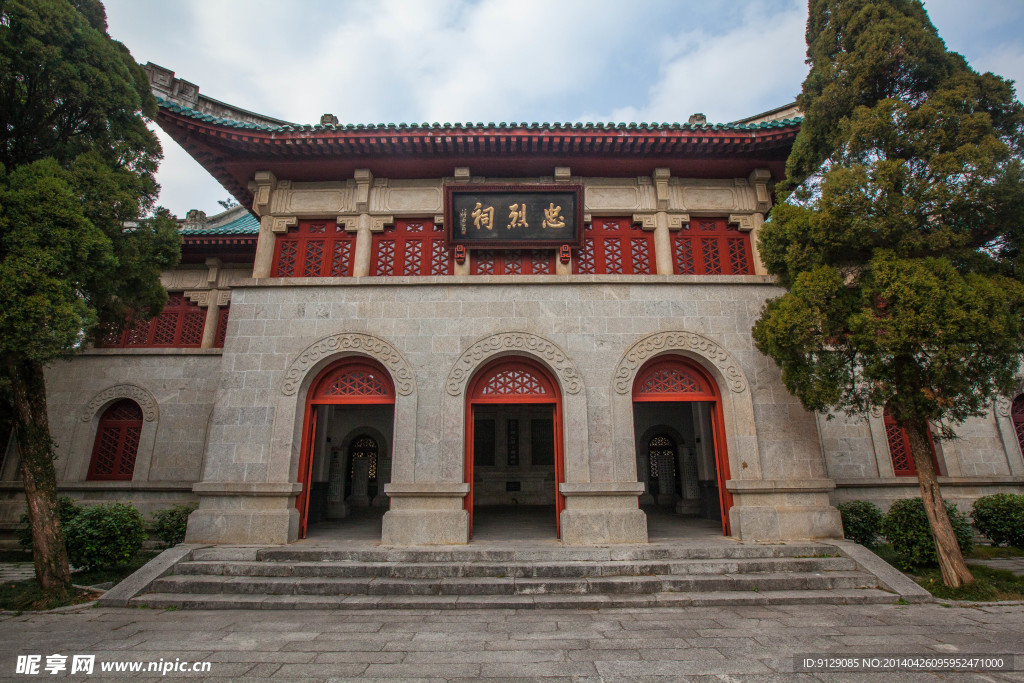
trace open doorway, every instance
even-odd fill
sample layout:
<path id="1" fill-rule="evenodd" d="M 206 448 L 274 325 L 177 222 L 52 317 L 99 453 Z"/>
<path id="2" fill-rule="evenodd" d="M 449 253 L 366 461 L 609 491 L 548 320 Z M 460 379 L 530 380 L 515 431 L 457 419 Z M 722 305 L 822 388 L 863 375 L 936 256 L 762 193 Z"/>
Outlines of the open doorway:
<path id="1" fill-rule="evenodd" d="M 652 537 L 665 531 L 672 535 L 673 529 L 661 529 L 683 519 L 702 519 L 717 523 L 725 535 L 729 535 L 728 512 L 732 499 L 724 484 L 729 476 L 720 399 L 716 386 L 706 372 L 688 360 L 677 357 L 659 357 L 642 368 L 634 381 L 633 402 L 635 445 L 638 479 L 645 487 L 639 503 L 647 514 Z"/>
<path id="2" fill-rule="evenodd" d="M 298 479 L 304 486 L 296 502 L 300 515 L 299 539 L 307 537 L 312 529 L 316 536 L 332 535 L 348 539 L 380 540 L 382 516 L 389 506 L 383 487 L 390 480 L 394 414 L 394 388 L 388 373 L 376 363 L 354 357 L 328 367 L 314 383 L 308 395 Z"/>
<path id="3" fill-rule="evenodd" d="M 471 535 L 478 539 L 499 535 L 503 538 L 535 539 L 557 537 L 559 532 L 559 515 L 565 504 L 557 486 L 563 480 L 562 457 L 561 403 L 557 385 L 542 366 L 525 358 L 509 357 L 491 364 L 478 373 L 468 388 L 466 418 L 467 427 L 465 473 L 470 489 L 465 506 L 470 515 Z"/>

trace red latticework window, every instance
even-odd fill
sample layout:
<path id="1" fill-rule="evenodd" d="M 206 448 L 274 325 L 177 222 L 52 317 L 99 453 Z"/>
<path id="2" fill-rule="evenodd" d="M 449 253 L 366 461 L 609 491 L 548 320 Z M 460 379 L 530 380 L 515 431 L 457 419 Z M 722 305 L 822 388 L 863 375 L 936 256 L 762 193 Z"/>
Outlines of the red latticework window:
<path id="1" fill-rule="evenodd" d="M 556 252 L 552 250 L 510 250 L 506 251 L 490 250 L 473 250 L 471 258 L 472 263 L 471 270 L 472 275 L 514 275 L 553 274 L 555 270 Z"/>
<path id="2" fill-rule="evenodd" d="M 219 348 L 223 348 L 225 344 L 229 311 L 229 306 L 225 306 L 221 307 L 218 313 L 218 322 L 215 340 L 215 347 Z"/>
<path id="3" fill-rule="evenodd" d="M 276 237 L 276 249 L 272 277 L 342 277 L 351 275 L 355 241 L 355 234 L 347 232 L 333 220 L 304 220 L 298 222 L 297 226 L 289 229 L 287 234 Z"/>
<path id="4" fill-rule="evenodd" d="M 453 260 L 445 244 L 442 226 L 435 225 L 431 219 L 422 220 L 396 220 L 394 225 L 387 228 L 381 233 L 375 233 L 372 238 L 371 275 L 382 276 L 398 275 L 411 276 L 449 275 L 453 273 Z"/>
<path id="5" fill-rule="evenodd" d="M 749 233 L 740 231 L 736 225 L 729 225 L 725 218 L 715 219 L 695 219 L 680 230 L 672 232 L 672 238 L 674 273 L 679 274 L 717 275 L 722 274 L 753 274 L 752 252 Z"/>
<path id="6" fill-rule="evenodd" d="M 394 387 L 387 372 L 371 363 L 360 361 L 344 362 L 323 374 L 311 395 L 311 401 L 321 403 L 389 403 L 394 401 Z"/>
<path id="7" fill-rule="evenodd" d="M 546 372 L 538 365 L 530 360 L 514 357 L 490 365 L 479 373 L 470 385 L 469 396 L 472 401 L 499 403 L 546 403 L 555 402 L 558 398 L 558 390 Z"/>
<path id="8" fill-rule="evenodd" d="M 480 389 L 480 395 L 485 396 L 547 396 L 547 392 L 541 380 L 528 368 L 509 368 L 495 373 L 488 377 Z"/>
<path id="9" fill-rule="evenodd" d="M 895 476 L 917 476 L 916 466 L 913 457 L 908 434 L 905 429 L 898 424 L 886 409 L 883 414 L 883 422 Z M 937 474 L 940 473 L 934 446 L 929 435 L 929 443 L 933 465 Z"/>
<path id="10" fill-rule="evenodd" d="M 100 347 L 167 347 L 180 348 L 197 347 L 201 345 L 206 316 L 206 312 L 180 293 L 171 293 L 161 314 L 149 321 L 129 322 L 123 331 L 107 334 L 100 342 Z"/>
<path id="11" fill-rule="evenodd" d="M 704 373 L 686 361 L 678 358 L 669 358 L 654 361 L 642 368 L 634 380 L 633 393 L 634 400 L 643 401 L 676 401 L 713 400 L 715 396 L 714 390 Z"/>
<path id="12" fill-rule="evenodd" d="M 112 404 L 102 415 L 98 427 L 87 480 L 130 480 L 133 475 L 143 423 L 143 414 L 137 403 L 126 399 Z"/>
<path id="13" fill-rule="evenodd" d="M 1020 394 L 1014 400 L 1011 409 L 1011 417 L 1019 445 L 1024 452 L 1024 394 Z"/>
<path id="14" fill-rule="evenodd" d="M 633 225 L 629 218 L 617 218 L 615 219 L 596 219 L 586 226 L 584 234 L 584 245 L 577 253 L 573 266 L 573 272 L 581 274 L 654 274 L 656 270 L 653 234 Z"/>

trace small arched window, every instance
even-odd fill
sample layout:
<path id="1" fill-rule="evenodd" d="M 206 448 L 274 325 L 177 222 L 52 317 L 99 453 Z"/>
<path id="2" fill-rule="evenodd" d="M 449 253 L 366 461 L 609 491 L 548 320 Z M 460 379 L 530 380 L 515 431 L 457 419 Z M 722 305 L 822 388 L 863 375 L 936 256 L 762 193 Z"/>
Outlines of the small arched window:
<path id="1" fill-rule="evenodd" d="M 887 407 L 883 414 L 886 436 L 895 476 L 899 477 L 908 476 L 918 476 L 912 453 L 908 435 L 905 429 L 897 423 L 890 413 Z M 933 465 L 937 474 L 941 474 L 937 460 L 934 444 L 929 433 L 929 443 Z"/>
<path id="2" fill-rule="evenodd" d="M 676 446 L 674 441 L 670 436 L 663 434 L 652 436 L 648 444 L 648 457 L 650 477 L 655 479 L 663 475 L 674 479 L 676 472 Z"/>
<path id="3" fill-rule="evenodd" d="M 1018 442 L 1023 452 L 1024 450 L 1024 394 L 1020 394 L 1013 400 L 1011 411 L 1011 417 Z"/>
<path id="4" fill-rule="evenodd" d="M 143 415 L 140 407 L 133 401 L 125 399 L 112 404 L 100 417 L 87 480 L 128 480 L 132 479 L 142 429 Z"/>
<path id="5" fill-rule="evenodd" d="M 350 447 L 350 479 L 354 477 L 355 462 L 360 459 L 368 459 L 369 463 L 368 472 L 368 477 L 369 481 L 375 481 L 377 474 L 378 455 L 379 447 L 377 441 L 371 437 L 364 435 L 353 440 Z"/>

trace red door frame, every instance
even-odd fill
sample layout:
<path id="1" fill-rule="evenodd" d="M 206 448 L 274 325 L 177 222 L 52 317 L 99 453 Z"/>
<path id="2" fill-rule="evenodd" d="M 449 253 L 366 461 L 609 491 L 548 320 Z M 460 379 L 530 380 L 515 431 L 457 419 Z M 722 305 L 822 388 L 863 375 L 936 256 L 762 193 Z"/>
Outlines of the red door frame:
<path id="1" fill-rule="evenodd" d="M 307 530 L 309 498 L 312 472 L 312 459 L 317 423 L 317 405 L 386 405 L 395 403 L 394 384 L 388 372 L 378 362 L 362 357 L 351 357 L 340 360 L 324 369 L 310 387 L 306 401 L 297 481 L 303 486 L 296 500 L 296 507 L 300 515 L 298 539 L 305 538 Z M 369 375 L 371 381 L 356 381 L 361 372 L 364 378 Z M 347 380 L 338 383 L 345 386 L 333 387 L 336 380 Z"/>
<path id="2" fill-rule="evenodd" d="M 565 508 L 564 496 L 559 489 L 564 480 L 562 413 L 562 400 L 558 385 L 550 373 L 542 364 L 525 357 L 513 356 L 501 358 L 488 364 L 476 374 L 467 386 L 465 414 L 466 428 L 464 469 L 465 481 L 470 485 L 464 504 L 469 516 L 469 534 L 472 538 L 473 514 L 474 406 L 502 404 L 531 405 L 554 405 L 554 457 L 556 504 L 556 537 L 560 539 L 560 514 Z M 534 394 L 530 395 L 503 394 L 485 395 L 483 391 L 486 381 L 504 370 L 528 368 L 546 391 L 545 395 Z"/>
<path id="3" fill-rule="evenodd" d="M 729 511 L 733 504 L 733 497 L 726 487 L 730 474 L 721 396 L 717 383 L 700 365 L 684 357 L 676 356 L 660 356 L 645 364 L 636 374 L 633 386 L 632 399 L 634 403 L 655 402 L 712 402 L 712 434 L 719 493 L 723 535 L 730 536 Z M 649 391 L 645 391 L 645 384 L 660 371 L 675 371 L 689 376 L 696 383 L 685 391 L 666 389 L 664 385 L 654 387 Z"/>

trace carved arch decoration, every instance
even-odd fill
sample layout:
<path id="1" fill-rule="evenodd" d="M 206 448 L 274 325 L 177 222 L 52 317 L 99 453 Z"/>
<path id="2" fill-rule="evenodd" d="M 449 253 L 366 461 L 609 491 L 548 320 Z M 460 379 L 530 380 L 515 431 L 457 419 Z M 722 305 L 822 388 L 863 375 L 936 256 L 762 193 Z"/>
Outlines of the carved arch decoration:
<path id="1" fill-rule="evenodd" d="M 661 331 L 641 338 L 629 347 L 619 360 L 612 375 L 610 400 L 614 452 L 623 456 L 616 458 L 616 479 L 624 481 L 637 481 L 636 458 L 637 445 L 633 412 L 633 388 L 637 374 L 646 363 L 656 356 L 682 356 L 703 367 L 719 388 L 729 470 L 732 479 L 761 479 L 761 464 L 750 384 L 738 362 L 720 343 L 697 333 L 684 331 Z"/>
<path id="2" fill-rule="evenodd" d="M 450 371 L 445 383 L 447 393 L 451 396 L 461 396 L 467 380 L 480 365 L 481 361 L 497 353 L 504 352 L 524 352 L 545 360 L 561 380 L 562 388 L 567 394 L 578 394 L 582 389 L 582 381 L 575 366 L 562 349 L 553 342 L 537 335 L 523 332 L 507 332 L 494 334 L 477 341 L 462 354 Z"/>
<path id="3" fill-rule="evenodd" d="M 617 394 L 629 394 L 633 387 L 633 378 L 637 371 L 648 359 L 665 351 L 689 351 L 696 354 L 710 362 L 719 370 L 727 386 L 732 392 L 739 393 L 746 392 L 749 384 L 740 366 L 731 355 L 719 344 L 711 339 L 697 333 L 680 331 L 666 331 L 647 336 L 633 344 L 625 353 L 616 367 L 613 379 L 613 387 Z"/>
<path id="4" fill-rule="evenodd" d="M 410 396 L 415 390 L 414 372 L 405 357 L 390 343 L 378 337 L 363 333 L 339 333 L 322 338 L 305 348 L 288 367 L 282 386 L 282 393 L 288 397 L 297 393 L 305 376 L 319 361 L 331 355 L 347 351 L 362 353 L 380 362 L 390 373 L 395 385 L 396 392 L 403 396 Z"/>
<path id="5" fill-rule="evenodd" d="M 521 356 L 539 363 L 550 373 L 562 395 L 563 423 L 572 428 L 573 439 L 565 439 L 563 455 L 565 483 L 590 482 L 589 441 L 586 396 L 581 375 L 564 350 L 550 340 L 527 332 L 510 331 L 490 335 L 473 343 L 455 361 L 446 378 L 441 396 L 441 418 L 445 429 L 440 443 L 441 459 L 438 471 L 416 472 L 416 479 L 436 479 L 444 482 L 459 483 L 464 481 L 466 397 L 467 386 L 471 378 L 491 361 L 503 356 Z"/>
<path id="6" fill-rule="evenodd" d="M 89 423 L 106 404 L 118 399 L 130 399 L 138 404 L 142 410 L 144 423 L 156 421 L 159 413 L 157 401 L 149 391 L 138 385 L 125 383 L 113 386 L 103 390 L 94 395 L 90 401 L 85 405 L 80 414 L 80 421 Z"/>

